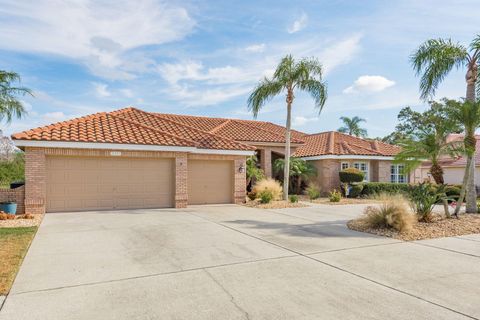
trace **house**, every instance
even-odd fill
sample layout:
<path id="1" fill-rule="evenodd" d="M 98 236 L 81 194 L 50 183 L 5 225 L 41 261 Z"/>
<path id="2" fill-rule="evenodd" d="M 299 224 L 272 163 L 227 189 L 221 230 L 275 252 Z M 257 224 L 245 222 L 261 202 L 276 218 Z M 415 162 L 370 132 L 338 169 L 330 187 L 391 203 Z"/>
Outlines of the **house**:
<path id="1" fill-rule="evenodd" d="M 443 157 L 439 162 L 444 172 L 444 182 L 448 184 L 462 184 L 466 165 L 466 157 L 463 155 L 452 158 L 448 156 Z M 434 181 L 430 174 L 430 168 L 431 164 L 429 161 L 425 161 L 413 172 L 413 182 Z M 475 185 L 480 187 L 480 135 L 476 135 L 475 173 Z M 460 134 L 452 134 L 447 138 L 447 142 L 457 142 L 462 143 L 464 136 Z"/>
<path id="2" fill-rule="evenodd" d="M 194 204 L 240 203 L 245 201 L 245 158 L 257 153 L 261 165 L 267 176 L 272 176 L 272 162 L 283 156 L 285 144 L 285 128 L 269 122 L 166 114 L 147 112 L 134 108 L 127 108 L 111 112 L 103 112 L 25 131 L 12 135 L 13 142 L 25 152 L 25 211 L 33 213 L 112 209 L 174 207 L 181 208 Z M 338 186 L 338 171 L 350 165 L 366 172 L 368 181 L 400 181 L 390 162 L 398 148 L 384 143 L 357 138 L 334 132 L 328 132 L 313 135 L 292 131 L 291 150 L 294 155 L 313 162 L 318 169 L 318 181 L 324 190 Z"/>

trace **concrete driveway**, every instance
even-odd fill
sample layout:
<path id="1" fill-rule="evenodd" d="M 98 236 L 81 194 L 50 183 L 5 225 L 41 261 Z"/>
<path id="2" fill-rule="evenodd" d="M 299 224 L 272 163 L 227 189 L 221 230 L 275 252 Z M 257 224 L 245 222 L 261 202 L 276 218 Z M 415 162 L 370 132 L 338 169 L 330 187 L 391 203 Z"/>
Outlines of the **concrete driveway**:
<path id="1" fill-rule="evenodd" d="M 13 287 L 0 312 L 0 318 L 5 320 L 38 319 L 315 319 L 480 319 L 480 236 L 476 235 L 407 243 L 351 231 L 345 227 L 345 222 L 361 212 L 363 206 L 316 206 L 305 208 L 274 210 L 262 210 L 231 205 L 194 207 L 183 210 L 134 210 L 130 211 L 50 214 L 46 216 L 25 260 Z"/>

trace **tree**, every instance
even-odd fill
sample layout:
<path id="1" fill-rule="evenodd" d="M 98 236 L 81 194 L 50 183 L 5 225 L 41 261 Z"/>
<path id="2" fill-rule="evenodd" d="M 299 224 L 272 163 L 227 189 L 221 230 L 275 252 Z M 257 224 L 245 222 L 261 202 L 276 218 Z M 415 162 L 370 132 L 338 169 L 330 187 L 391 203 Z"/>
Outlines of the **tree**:
<path id="1" fill-rule="evenodd" d="M 464 146 L 464 152 L 467 156 L 467 160 L 466 169 L 458 202 L 460 204 L 462 203 L 466 192 L 467 196 L 467 212 L 477 212 L 476 201 L 476 191 L 474 182 L 470 181 L 473 176 L 469 171 L 475 168 L 476 138 L 474 133 L 480 124 L 480 103 L 467 101 L 460 102 L 449 99 L 448 104 L 450 107 L 449 111 L 451 118 L 457 121 L 463 127 L 465 134 L 463 142 Z M 459 204 L 454 212 L 457 217 L 461 206 Z M 474 208 L 470 207 L 473 200 Z M 468 198 L 473 196 L 474 198 Z"/>
<path id="2" fill-rule="evenodd" d="M 367 130 L 362 128 L 358 125 L 362 122 L 366 122 L 366 120 L 357 116 L 352 117 L 354 118 L 344 117 L 344 116 L 339 118 L 342 120 L 344 124 L 345 125 L 341 127 L 337 130 L 340 132 L 345 133 L 359 137 L 366 137 L 367 135 Z"/>
<path id="3" fill-rule="evenodd" d="M 434 95 L 437 88 L 453 68 L 458 69 L 462 67 L 466 67 L 466 73 L 465 77 L 466 85 L 466 100 L 472 102 L 476 102 L 476 91 L 480 89 L 477 81 L 478 71 L 478 61 L 480 53 L 480 35 L 477 35 L 468 48 L 458 43 L 454 43 L 451 39 L 430 39 L 423 43 L 411 56 L 411 62 L 416 73 L 420 78 L 420 91 L 422 100 L 427 100 Z M 473 155 L 467 155 L 467 162 L 470 164 L 470 168 L 466 167 L 464 180 L 467 185 L 463 186 L 462 189 L 467 189 L 467 212 L 477 212 L 476 199 L 476 194 L 474 182 L 475 164 L 473 160 L 468 161 Z"/>
<path id="4" fill-rule="evenodd" d="M 20 118 L 27 113 L 22 103 L 18 100 L 17 96 L 23 96 L 27 94 L 32 95 L 31 91 L 27 88 L 23 87 L 17 87 L 13 86 L 13 83 L 22 81 L 20 77 L 17 73 L 0 70 L 0 121 L 5 120 L 9 123 L 15 117 Z"/>
<path id="5" fill-rule="evenodd" d="M 263 170 L 257 167 L 257 162 L 258 160 L 256 156 L 251 156 L 246 159 L 246 168 L 247 186 L 251 185 L 249 184 L 254 184 L 256 181 L 264 179 L 265 177 Z"/>
<path id="6" fill-rule="evenodd" d="M 290 158 L 289 165 L 290 165 L 289 176 L 295 178 L 296 178 L 294 183 L 290 183 L 293 185 L 296 184 L 296 193 L 300 195 L 301 189 L 302 181 L 308 180 L 314 176 L 316 176 L 317 172 L 315 166 L 308 162 L 302 159 L 296 158 Z M 273 169 L 275 173 L 279 173 L 284 172 L 285 164 L 285 159 L 277 159 L 274 163 Z"/>
<path id="7" fill-rule="evenodd" d="M 286 93 L 287 114 L 285 138 L 285 158 L 286 163 L 285 167 L 283 188 L 284 192 L 284 200 L 288 199 L 289 176 L 288 172 L 290 155 L 291 112 L 296 90 L 303 91 L 311 95 L 315 102 L 315 106 L 321 111 L 327 98 L 327 88 L 326 84 L 322 79 L 322 66 L 316 58 L 304 58 L 299 61 L 295 61 L 291 55 L 286 55 L 280 62 L 271 78 L 266 77 L 259 82 L 251 94 L 248 99 L 248 109 L 252 111 L 255 119 L 263 106 L 274 97 L 284 92 Z"/>
<path id="8" fill-rule="evenodd" d="M 398 118 L 399 122 L 396 127 L 396 132 L 400 132 L 406 137 L 397 143 L 402 147 L 402 151 L 396 155 L 395 160 L 400 163 L 405 163 L 405 173 L 410 172 L 419 166 L 423 161 L 428 160 L 431 162 L 430 172 L 436 183 L 439 184 L 444 184 L 443 173 L 443 169 L 439 163 L 440 158 L 446 155 L 455 156 L 457 153 L 453 145 L 447 141 L 448 136 L 452 133 L 461 131 L 460 126 L 449 114 L 448 100 L 444 99 L 440 102 L 430 101 L 430 108 L 423 112 L 414 111 L 409 107 L 403 108 L 399 113 Z"/>

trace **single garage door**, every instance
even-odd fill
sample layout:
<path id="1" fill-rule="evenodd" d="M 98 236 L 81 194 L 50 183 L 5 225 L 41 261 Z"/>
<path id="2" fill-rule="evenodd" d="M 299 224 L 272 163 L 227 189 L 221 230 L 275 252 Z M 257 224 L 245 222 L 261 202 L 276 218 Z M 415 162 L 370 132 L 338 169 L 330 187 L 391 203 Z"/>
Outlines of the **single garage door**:
<path id="1" fill-rule="evenodd" d="M 139 208 L 173 207 L 174 181 L 174 159 L 156 159 L 77 157 L 47 157 L 47 212 L 124 209 Z"/>
<path id="2" fill-rule="evenodd" d="M 208 160 L 188 160 L 188 204 L 216 204 L 233 203 L 233 161 Z"/>

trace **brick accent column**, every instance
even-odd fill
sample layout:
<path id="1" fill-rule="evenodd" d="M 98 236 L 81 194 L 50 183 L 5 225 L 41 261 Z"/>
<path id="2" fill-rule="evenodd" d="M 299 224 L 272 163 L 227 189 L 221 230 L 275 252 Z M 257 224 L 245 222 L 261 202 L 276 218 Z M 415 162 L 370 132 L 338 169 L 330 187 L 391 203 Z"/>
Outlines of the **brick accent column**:
<path id="1" fill-rule="evenodd" d="M 378 164 L 378 182 L 389 182 L 391 181 L 390 177 L 391 171 L 391 162 L 389 161 L 379 161 Z"/>
<path id="2" fill-rule="evenodd" d="M 188 186 L 187 182 L 188 176 L 188 168 L 187 153 L 180 153 L 175 155 L 175 208 L 186 208 L 188 203 Z"/>
<path id="3" fill-rule="evenodd" d="M 323 194 L 327 194 L 334 189 L 340 190 L 340 181 L 339 177 L 340 165 L 340 160 L 327 159 L 322 161 L 321 165 L 322 171 L 321 179 L 320 183 Z"/>
<path id="4" fill-rule="evenodd" d="M 234 202 L 237 204 L 245 203 L 246 189 L 246 161 L 245 157 L 241 157 L 243 158 L 237 159 L 234 162 Z M 239 170 L 240 166 L 244 168 L 243 172 L 239 172 Z"/>
<path id="5" fill-rule="evenodd" d="M 267 147 L 263 149 L 260 149 L 261 155 L 261 159 L 260 164 L 262 169 L 263 169 L 266 176 L 267 177 L 272 177 L 272 166 L 271 149 Z"/>
<path id="6" fill-rule="evenodd" d="M 25 212 L 27 213 L 38 214 L 45 213 L 46 205 L 46 159 L 44 149 L 40 148 L 27 148 L 25 150 Z"/>

